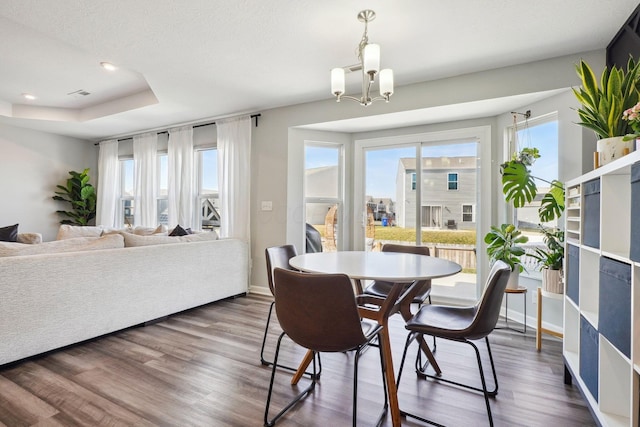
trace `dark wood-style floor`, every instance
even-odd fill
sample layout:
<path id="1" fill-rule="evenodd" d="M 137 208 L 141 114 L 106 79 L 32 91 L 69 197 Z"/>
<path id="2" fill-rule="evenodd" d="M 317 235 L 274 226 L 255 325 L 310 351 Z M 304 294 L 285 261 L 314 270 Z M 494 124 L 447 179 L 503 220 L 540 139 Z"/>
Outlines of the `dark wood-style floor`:
<path id="1" fill-rule="evenodd" d="M 172 316 L 165 321 L 148 326 L 133 328 L 0 369 L 0 426 L 261 426 L 271 369 L 260 364 L 259 355 L 263 330 L 270 299 L 258 296 L 247 296 L 215 303 Z M 496 330 L 490 336 L 499 382 L 499 394 L 491 402 L 495 423 L 499 426 L 575 426 L 596 425 L 576 387 L 564 386 L 560 341 L 545 338 L 542 352 L 536 352 L 534 335 L 525 336 L 508 330 Z M 316 391 L 286 415 L 278 424 L 282 426 L 349 426 L 351 422 L 353 354 L 322 354 L 323 373 Z M 418 380 L 412 369 L 405 369 L 399 391 L 400 406 L 404 410 L 418 413 L 442 424 L 454 426 L 488 425 L 483 397 L 479 394 L 430 381 Z M 359 389 L 358 425 L 373 425 L 382 403 L 382 389 L 377 349 L 371 347 L 361 358 Z M 439 341 L 436 355 L 445 373 L 480 384 L 471 346 Z M 394 315 L 391 334 L 397 372 L 406 335 L 401 318 Z M 295 390 L 289 385 L 290 373 L 279 370 L 274 405 L 282 404 Z M 290 364 L 296 364 L 305 352 L 289 344 L 282 352 Z M 279 327 L 273 326 L 268 354 L 272 356 Z M 425 425 L 409 418 L 402 421 L 405 426 Z M 384 425 L 391 426 L 388 416 Z"/>

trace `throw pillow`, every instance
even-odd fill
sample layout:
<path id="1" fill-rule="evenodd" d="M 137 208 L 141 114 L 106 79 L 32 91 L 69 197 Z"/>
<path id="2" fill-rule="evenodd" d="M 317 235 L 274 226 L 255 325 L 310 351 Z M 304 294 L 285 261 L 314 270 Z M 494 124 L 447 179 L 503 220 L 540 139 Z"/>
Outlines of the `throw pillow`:
<path id="1" fill-rule="evenodd" d="M 184 236 L 190 234 L 188 231 L 183 228 L 178 224 L 169 234 L 169 236 Z"/>
<path id="2" fill-rule="evenodd" d="M 27 244 L 37 244 L 42 243 L 42 235 L 39 233 L 18 233 L 16 242 L 18 243 Z"/>
<path id="3" fill-rule="evenodd" d="M 18 233 L 18 224 L 14 224 L 16 225 L 8 226 L 0 228 L 0 241 L 11 242 L 16 242 Z"/>
<path id="4" fill-rule="evenodd" d="M 102 233 L 103 227 L 101 226 L 75 226 L 66 224 L 62 224 L 59 228 L 56 240 L 61 240 L 73 238 L 84 237 L 100 237 Z"/>

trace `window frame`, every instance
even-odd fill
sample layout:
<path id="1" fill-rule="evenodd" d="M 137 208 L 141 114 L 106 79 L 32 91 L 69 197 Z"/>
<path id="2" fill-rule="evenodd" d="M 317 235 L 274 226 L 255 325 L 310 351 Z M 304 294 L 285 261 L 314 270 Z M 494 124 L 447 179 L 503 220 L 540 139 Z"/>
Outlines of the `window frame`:
<path id="1" fill-rule="evenodd" d="M 459 189 L 459 173 L 457 172 L 447 172 L 447 191 L 458 191 Z M 452 175 L 455 175 L 455 180 L 451 180 Z M 455 184 L 455 188 L 451 188 L 451 184 Z"/>
<path id="2" fill-rule="evenodd" d="M 303 212 L 303 225 L 306 224 L 307 208 L 308 204 L 328 204 L 337 206 L 338 218 L 338 222 L 344 229 L 345 220 L 346 216 L 344 211 L 345 201 L 345 192 L 344 188 L 345 176 L 345 171 L 344 167 L 345 161 L 345 149 L 343 143 L 325 141 L 309 140 L 304 141 L 302 168 L 303 172 L 303 186 L 302 190 L 303 202 L 302 206 Z M 306 169 L 306 151 L 307 147 L 326 148 L 337 149 L 338 158 L 337 171 L 338 171 L 337 182 L 337 197 L 308 197 L 306 194 L 307 184 Z M 336 244 L 336 250 L 339 251 L 343 250 L 346 232 L 337 233 Z"/>
<path id="3" fill-rule="evenodd" d="M 464 223 L 475 223 L 476 221 L 476 205 L 474 202 L 473 204 L 469 203 L 465 203 L 461 204 L 461 217 L 462 215 L 461 222 Z M 471 214 L 471 221 L 466 221 L 465 219 L 465 215 L 468 215 Z M 471 206 L 471 212 L 469 213 L 464 210 L 467 206 Z"/>
<path id="4" fill-rule="evenodd" d="M 135 187 L 135 164 L 133 156 L 123 156 L 118 158 L 119 166 L 119 174 L 118 201 L 116 219 L 117 223 L 124 227 L 135 227 L 135 208 L 136 204 Z M 125 185 L 126 177 L 125 168 L 126 162 L 132 162 L 133 166 L 133 195 L 125 195 Z M 134 221 L 128 224 L 125 221 L 126 217 L 124 213 L 126 201 L 131 201 L 133 205 L 134 213 L 132 217 Z"/>
<path id="5" fill-rule="evenodd" d="M 214 210 L 217 207 L 218 216 L 220 213 L 219 209 L 220 193 L 219 182 L 216 193 L 203 192 L 203 166 L 204 168 L 202 153 L 206 151 L 216 151 L 216 159 L 217 161 L 218 152 L 217 143 L 209 145 L 194 147 L 195 164 L 196 166 L 195 174 L 196 182 L 194 208 L 195 224 L 198 230 L 204 230 L 209 229 L 209 227 L 205 228 L 203 225 L 203 216 L 202 212 L 204 201 L 210 199 L 214 199 L 218 201 L 218 203 L 213 203 Z M 211 225 L 210 229 L 212 230 L 219 231 L 220 227 L 221 218 L 220 218 L 217 225 Z"/>

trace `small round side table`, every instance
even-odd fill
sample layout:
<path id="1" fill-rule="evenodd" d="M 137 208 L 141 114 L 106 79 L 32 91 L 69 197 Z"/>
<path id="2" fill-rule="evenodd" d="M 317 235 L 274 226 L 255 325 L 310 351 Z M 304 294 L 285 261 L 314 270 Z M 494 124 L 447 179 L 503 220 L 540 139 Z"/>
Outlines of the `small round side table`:
<path id="1" fill-rule="evenodd" d="M 519 286 L 515 289 L 505 288 L 505 329 L 508 329 L 525 334 L 527 329 L 526 321 L 527 317 L 526 310 L 526 296 L 528 289 L 524 286 Z M 521 294 L 523 297 L 523 304 L 524 316 L 523 329 L 521 330 L 509 327 L 508 320 L 508 298 L 510 294 Z"/>

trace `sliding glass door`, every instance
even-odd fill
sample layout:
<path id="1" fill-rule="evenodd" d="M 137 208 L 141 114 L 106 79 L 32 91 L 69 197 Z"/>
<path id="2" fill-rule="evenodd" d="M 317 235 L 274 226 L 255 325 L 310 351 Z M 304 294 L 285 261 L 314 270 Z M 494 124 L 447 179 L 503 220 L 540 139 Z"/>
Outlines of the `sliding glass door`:
<path id="1" fill-rule="evenodd" d="M 385 243 L 414 244 L 428 245 L 433 255 L 460 263 L 465 275 L 433 281 L 434 285 L 444 293 L 451 291 L 453 298 L 474 299 L 476 295 L 476 257 L 478 213 L 476 209 L 479 196 L 479 160 L 477 139 L 466 140 L 417 142 L 409 144 L 392 144 L 363 146 L 362 150 L 364 182 L 362 200 L 364 200 L 362 226 L 363 248 L 369 251 L 378 251 Z"/>

